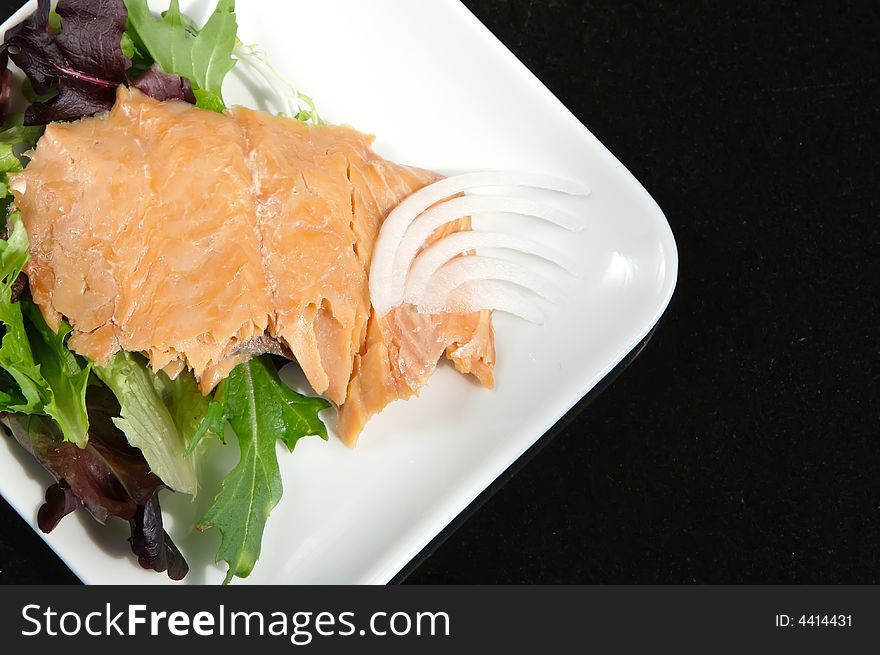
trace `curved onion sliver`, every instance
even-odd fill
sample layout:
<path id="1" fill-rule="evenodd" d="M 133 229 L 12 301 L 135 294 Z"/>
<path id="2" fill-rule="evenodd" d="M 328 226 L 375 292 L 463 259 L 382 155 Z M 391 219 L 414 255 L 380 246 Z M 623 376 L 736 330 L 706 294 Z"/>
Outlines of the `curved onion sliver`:
<path id="1" fill-rule="evenodd" d="M 391 212 L 383 224 L 375 245 L 369 279 L 370 295 L 377 315 L 383 315 L 402 301 L 405 284 L 395 283 L 395 263 L 397 252 L 408 228 L 419 215 L 438 202 L 464 192 L 478 188 L 518 186 L 540 188 L 575 195 L 585 195 L 589 192 L 579 184 L 546 175 L 510 172 L 482 172 L 461 175 L 443 179 L 416 192 L 407 198 Z"/>
<path id="2" fill-rule="evenodd" d="M 578 231 L 584 228 L 583 223 L 574 216 L 564 211 L 546 204 L 522 198 L 489 196 L 465 196 L 451 199 L 429 209 L 415 219 L 406 231 L 395 256 L 390 302 L 395 306 L 403 301 L 405 281 L 416 256 L 435 230 L 450 222 L 458 220 L 463 217 L 487 213 L 505 213 L 539 218 L 571 231 Z"/>
<path id="3" fill-rule="evenodd" d="M 465 313 L 479 311 L 484 309 L 502 311 L 518 316 L 532 323 L 540 324 L 544 323 L 544 315 L 534 298 L 534 294 L 511 283 L 493 280 L 479 280 L 466 283 L 456 289 L 447 299 L 447 311 Z"/>
<path id="4" fill-rule="evenodd" d="M 457 256 L 479 248 L 497 248 L 513 250 L 534 255 L 554 263 L 570 271 L 573 267 L 562 253 L 534 241 L 520 237 L 503 233 L 468 230 L 448 235 L 432 245 L 417 256 L 406 278 L 406 291 L 404 297 L 404 302 L 416 304 L 430 282 L 433 275 L 450 260 Z"/>
<path id="5" fill-rule="evenodd" d="M 517 263 L 501 259 L 477 255 L 473 255 L 452 260 L 439 269 L 432 277 L 430 282 L 415 304 L 420 311 L 426 313 L 435 313 L 447 311 L 448 300 L 459 287 L 467 283 L 483 280 L 494 280 L 512 283 L 532 291 L 538 295 L 550 300 L 560 296 L 557 288 L 535 272 Z"/>

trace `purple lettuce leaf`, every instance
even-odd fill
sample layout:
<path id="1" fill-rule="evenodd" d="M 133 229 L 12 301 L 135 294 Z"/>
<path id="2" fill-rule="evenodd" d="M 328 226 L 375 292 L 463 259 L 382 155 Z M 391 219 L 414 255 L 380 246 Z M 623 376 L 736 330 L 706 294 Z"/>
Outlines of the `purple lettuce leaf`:
<path id="1" fill-rule="evenodd" d="M 143 93 L 160 101 L 173 100 L 184 100 L 191 104 L 196 104 L 196 97 L 189 79 L 166 73 L 160 69 L 157 65 L 153 65 L 138 77 L 130 81 L 130 85 Z"/>
<path id="2" fill-rule="evenodd" d="M 48 532 L 55 528 L 61 519 L 82 504 L 102 524 L 112 515 L 128 521 L 131 529 L 130 545 L 142 567 L 160 572 L 166 571 L 171 579 L 181 580 L 189 570 L 182 555 L 163 528 L 157 493 L 165 487 L 160 479 L 151 472 L 140 451 L 130 446 L 122 433 L 113 425 L 112 417 L 118 415 L 119 407 L 115 398 L 105 387 L 89 387 L 88 403 L 90 424 L 88 446 L 83 449 L 64 441 L 58 425 L 49 418 L 38 415 L 8 415 L 2 420 L 21 446 L 31 453 L 58 481 L 46 491 L 46 501 L 38 513 L 38 523 L 41 530 Z"/>
<path id="3" fill-rule="evenodd" d="M 0 52 L 0 121 L 4 120 L 8 112 L 12 91 L 12 73 L 8 69 L 8 54 L 4 48 Z"/>
<path id="4" fill-rule="evenodd" d="M 80 506 L 79 500 L 64 479 L 46 488 L 45 502 L 38 511 L 38 525 L 41 531 L 48 534 L 55 529 L 61 520 Z"/>
<path id="5" fill-rule="evenodd" d="M 57 85 L 58 95 L 44 103 L 33 103 L 25 113 L 25 125 L 43 124 L 54 120 L 68 120 L 107 111 L 113 105 L 117 87 L 123 80 L 132 61 L 122 53 L 121 42 L 128 14 L 122 0 L 61 0 L 56 9 L 62 21 L 62 32 L 56 35 L 49 26 L 50 0 L 39 0 L 37 10 L 23 22 L 8 31 L 6 45 L 10 57 L 27 75 L 36 93 L 43 95 Z"/>
<path id="6" fill-rule="evenodd" d="M 37 95 L 45 95 L 56 89 L 58 94 L 46 101 L 32 103 L 25 112 L 24 125 L 38 125 L 60 120 L 73 120 L 107 111 L 114 105 L 118 85 L 129 83 L 127 75 L 133 61 L 123 52 L 122 43 L 128 13 L 123 0 L 59 0 L 56 10 L 61 19 L 61 31 L 56 33 L 49 24 L 50 0 L 38 0 L 37 10 L 22 22 L 8 31 L 2 49 L 27 75 Z M 153 74 L 146 80 L 140 79 L 139 89 L 151 95 L 151 90 L 159 94 L 158 99 L 183 99 L 195 101 L 189 81 L 170 75 L 160 83 L 158 75 Z"/>
<path id="7" fill-rule="evenodd" d="M 139 564 L 146 569 L 150 569 L 160 572 L 167 571 L 168 576 L 173 580 L 182 580 L 188 572 L 188 566 L 183 556 L 163 528 L 161 510 L 159 505 L 158 490 L 141 509 L 130 522 L 132 536 L 130 541 L 133 552 L 138 556 Z"/>

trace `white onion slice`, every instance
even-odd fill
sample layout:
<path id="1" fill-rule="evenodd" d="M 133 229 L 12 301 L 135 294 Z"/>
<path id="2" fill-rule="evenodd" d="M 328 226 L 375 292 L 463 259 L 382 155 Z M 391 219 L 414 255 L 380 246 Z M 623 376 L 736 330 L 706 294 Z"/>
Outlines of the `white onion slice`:
<path id="1" fill-rule="evenodd" d="M 432 277 L 430 282 L 415 304 L 422 313 L 435 313 L 448 311 L 449 299 L 458 288 L 467 283 L 485 280 L 494 280 L 512 283 L 530 290 L 543 297 L 552 300 L 560 296 L 557 288 L 535 272 L 517 263 L 506 260 L 476 255 L 453 259 L 439 269 Z"/>
<path id="2" fill-rule="evenodd" d="M 470 230 L 450 234 L 435 243 L 417 256 L 406 278 L 406 290 L 403 301 L 413 304 L 417 304 L 435 272 L 454 257 L 479 248 L 496 248 L 513 250 L 537 256 L 571 271 L 573 266 L 562 253 L 534 241 L 520 237 L 503 233 Z"/>
<path id="3" fill-rule="evenodd" d="M 406 231 L 395 256 L 391 293 L 391 304 L 396 307 L 403 299 L 405 281 L 414 259 L 429 237 L 440 227 L 463 217 L 486 213 L 506 213 L 539 218 L 571 231 L 578 231 L 584 228 L 583 223 L 569 213 L 549 205 L 521 198 L 488 196 L 465 196 L 451 199 L 429 209 L 415 219 Z"/>
<path id="4" fill-rule="evenodd" d="M 520 317 L 533 323 L 540 324 L 544 323 L 544 314 L 534 300 L 534 295 L 519 287 L 509 283 L 493 280 L 479 280 L 464 284 L 456 289 L 447 300 L 446 311 L 466 313 L 487 309 L 506 312 Z"/>
<path id="5" fill-rule="evenodd" d="M 394 287 L 394 265 L 397 251 L 408 228 L 417 217 L 433 205 L 452 196 L 477 188 L 515 186 L 540 188 L 573 195 L 586 195 L 589 191 L 579 184 L 546 175 L 510 172 L 481 172 L 449 177 L 427 186 L 406 198 L 391 212 L 383 224 L 374 248 L 370 277 L 370 292 L 375 311 L 379 315 L 383 315 L 400 302 L 400 297 L 395 298 L 391 292 Z"/>

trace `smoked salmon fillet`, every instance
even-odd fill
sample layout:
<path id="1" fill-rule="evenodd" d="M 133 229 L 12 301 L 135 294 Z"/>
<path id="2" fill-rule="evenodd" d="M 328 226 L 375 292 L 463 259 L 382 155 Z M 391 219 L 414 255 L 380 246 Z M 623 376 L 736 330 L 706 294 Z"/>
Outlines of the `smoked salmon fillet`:
<path id="1" fill-rule="evenodd" d="M 11 187 L 31 244 L 27 273 L 33 298 L 52 328 L 65 316 L 73 328 L 69 347 L 101 365 L 119 350 L 144 352 L 153 368 L 173 376 L 191 368 L 204 394 L 209 392 L 239 363 L 260 352 L 282 353 L 297 360 L 313 388 L 340 407 L 340 435 L 353 444 L 368 418 L 390 402 L 417 394 L 445 352 L 457 368 L 491 387 L 495 342 L 490 313 L 424 315 L 406 304 L 377 319 L 369 302 L 368 275 L 373 247 L 385 216 L 405 197 L 439 178 L 436 174 L 387 162 L 371 149 L 372 138 L 347 127 L 307 124 L 239 107 L 222 115 L 179 102 L 158 102 L 133 89 L 120 87 L 114 108 L 103 116 L 49 125 L 25 170 L 11 177 Z M 465 218 L 445 230 L 469 229 Z"/>

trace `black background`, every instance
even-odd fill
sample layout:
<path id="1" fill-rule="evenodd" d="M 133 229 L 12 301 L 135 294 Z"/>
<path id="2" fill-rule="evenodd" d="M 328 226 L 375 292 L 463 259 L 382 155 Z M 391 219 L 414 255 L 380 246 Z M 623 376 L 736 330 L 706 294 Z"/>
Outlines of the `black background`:
<path id="1" fill-rule="evenodd" d="M 880 421 L 877 283 L 880 137 L 880 9 L 876 2 L 585 2 L 570 0 L 471 0 L 466 3 L 641 181 L 665 211 L 677 239 L 681 259 L 678 289 L 655 335 L 631 366 L 461 527 L 412 571 L 407 581 L 425 583 L 803 583 L 880 582 Z M 9 507 L 0 501 L 0 583 L 63 582 L 75 579 Z M 16 2 L 0 2 L 0 13 L 8 16 Z"/>

